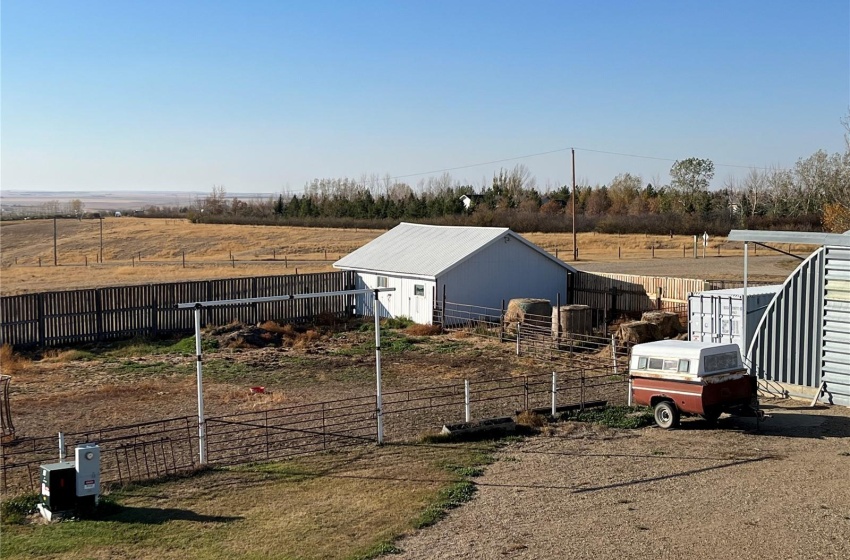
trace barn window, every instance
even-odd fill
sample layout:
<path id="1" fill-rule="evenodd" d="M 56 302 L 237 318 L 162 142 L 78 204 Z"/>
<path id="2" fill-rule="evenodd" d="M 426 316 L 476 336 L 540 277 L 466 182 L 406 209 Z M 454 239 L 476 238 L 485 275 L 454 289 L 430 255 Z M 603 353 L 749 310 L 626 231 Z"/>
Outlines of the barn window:
<path id="1" fill-rule="evenodd" d="M 385 276 L 377 276 L 377 287 L 380 288 L 384 288 L 388 286 L 388 278 Z"/>
<path id="2" fill-rule="evenodd" d="M 415 284 L 414 287 L 414 296 L 424 296 L 424 285 L 419 284 Z"/>

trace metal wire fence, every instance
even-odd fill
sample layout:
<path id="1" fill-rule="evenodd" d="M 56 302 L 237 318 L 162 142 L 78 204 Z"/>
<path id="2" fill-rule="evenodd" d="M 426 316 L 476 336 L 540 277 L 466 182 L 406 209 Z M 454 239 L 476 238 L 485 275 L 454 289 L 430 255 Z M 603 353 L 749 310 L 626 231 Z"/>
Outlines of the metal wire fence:
<path id="1" fill-rule="evenodd" d="M 596 368 L 576 368 L 529 375 L 470 381 L 460 380 L 446 384 L 384 393 L 382 411 L 386 441 L 407 441 L 452 423 L 513 415 L 524 410 L 545 411 L 546 407 L 581 406 L 602 401 L 613 403 L 625 402 L 627 377 L 607 366 Z M 206 419 L 208 464 L 219 466 L 278 460 L 298 455 L 376 442 L 378 412 L 375 394 L 358 397 L 218 416 Z M 165 420 L 64 435 L 65 455 L 72 459 L 74 447 L 82 443 L 97 443 L 101 448 L 101 480 L 104 485 L 123 484 L 191 472 L 199 467 L 197 417 L 179 417 Z M 17 439 L 0 447 L 0 485 L 5 495 L 39 491 L 39 465 L 58 461 L 59 451 L 56 436 Z"/>

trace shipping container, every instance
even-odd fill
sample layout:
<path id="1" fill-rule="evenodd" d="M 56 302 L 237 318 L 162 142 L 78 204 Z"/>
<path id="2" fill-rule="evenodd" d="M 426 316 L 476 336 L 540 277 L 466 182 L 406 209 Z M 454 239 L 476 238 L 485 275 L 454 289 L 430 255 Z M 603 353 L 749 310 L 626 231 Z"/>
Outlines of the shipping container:
<path id="1" fill-rule="evenodd" d="M 689 340 L 699 342 L 732 343 L 739 345 L 742 358 L 746 357 L 747 348 L 752 339 L 759 321 L 770 303 L 781 289 L 782 285 L 750 286 L 747 291 L 747 329 L 746 338 L 742 339 L 743 321 L 743 288 L 706 291 L 690 295 L 688 299 Z"/>

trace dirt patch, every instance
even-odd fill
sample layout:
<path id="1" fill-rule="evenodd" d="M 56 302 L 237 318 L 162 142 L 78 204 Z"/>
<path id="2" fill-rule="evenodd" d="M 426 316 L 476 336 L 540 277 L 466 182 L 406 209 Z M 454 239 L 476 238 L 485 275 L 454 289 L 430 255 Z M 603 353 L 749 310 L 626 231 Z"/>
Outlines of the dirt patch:
<path id="1" fill-rule="evenodd" d="M 786 402 L 768 410 L 774 417 L 763 423 L 760 433 L 751 419 L 721 419 L 718 429 L 711 429 L 701 420 L 685 421 L 681 430 L 665 431 L 654 427 L 631 431 L 603 429 L 567 422 L 548 437 L 535 437 L 509 447 L 477 482 L 478 492 L 474 501 L 451 513 L 444 522 L 400 542 L 404 559 L 447 558 L 537 558 L 565 556 L 571 558 L 733 558 L 756 557 L 797 558 L 845 558 L 850 537 L 850 487 L 846 483 L 846 473 L 850 471 L 850 411 L 842 408 L 796 410 Z"/>
<path id="2" fill-rule="evenodd" d="M 173 351 L 174 343 L 148 344 L 94 348 L 78 352 L 75 360 L 59 361 L 60 350 L 35 360 L 13 375 L 10 392 L 12 414 L 17 436 L 48 436 L 59 431 L 74 432 L 196 414 L 196 373 L 193 343 L 180 342 L 178 346 L 192 349 L 181 354 Z M 374 333 L 356 331 L 324 332 L 306 341 L 297 334 L 287 346 L 221 348 L 204 351 L 204 385 L 206 414 L 211 416 L 290 405 L 336 400 L 374 394 L 375 372 Z M 453 333 L 417 337 L 400 330 L 384 331 L 382 359 L 383 389 L 388 392 L 457 383 L 462 389 L 463 380 L 480 381 L 525 375 L 550 374 L 553 368 L 567 368 L 567 361 L 546 363 L 515 355 L 511 344 Z M 251 387 L 264 387 L 264 394 L 252 393 Z M 224 341 L 231 333 L 223 332 L 218 335 Z"/>

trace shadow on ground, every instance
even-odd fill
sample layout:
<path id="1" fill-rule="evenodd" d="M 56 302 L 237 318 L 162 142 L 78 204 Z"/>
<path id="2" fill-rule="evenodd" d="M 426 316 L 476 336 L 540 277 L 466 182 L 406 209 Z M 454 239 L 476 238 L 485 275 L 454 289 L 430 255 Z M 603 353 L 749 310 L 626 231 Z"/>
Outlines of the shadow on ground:
<path id="1" fill-rule="evenodd" d="M 750 417 L 722 416 L 715 425 L 698 418 L 682 420 L 680 430 L 700 430 L 729 429 L 770 436 L 794 437 L 815 439 L 834 438 L 850 438 L 850 417 L 831 413 L 829 407 L 796 407 L 792 408 L 772 406 L 762 406 L 767 417 L 760 421 Z"/>
<path id="2" fill-rule="evenodd" d="M 175 508 L 161 508 L 123 506 L 116 513 L 104 517 L 104 520 L 126 523 L 135 523 L 155 525 L 160 525 L 170 521 L 188 521 L 204 523 L 226 523 L 243 519 L 239 516 L 214 516 L 199 514 L 190 510 Z"/>

